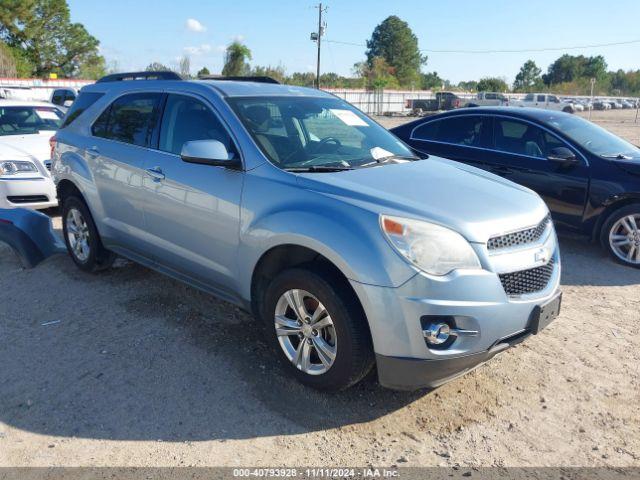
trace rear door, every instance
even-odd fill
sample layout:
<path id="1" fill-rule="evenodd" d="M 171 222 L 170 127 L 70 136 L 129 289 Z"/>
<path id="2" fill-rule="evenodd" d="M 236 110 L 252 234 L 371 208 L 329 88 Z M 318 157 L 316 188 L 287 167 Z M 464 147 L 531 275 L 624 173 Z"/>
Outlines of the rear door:
<path id="1" fill-rule="evenodd" d="M 570 145 L 551 132 L 538 125 L 511 117 L 493 116 L 493 133 L 491 153 L 487 158 L 488 170 L 503 177 L 532 189 L 545 200 L 556 222 L 563 226 L 571 228 L 578 227 L 581 223 L 589 185 L 589 169 L 583 157 Z M 547 159 L 552 150 L 559 147 L 569 148 L 581 160 L 577 166 L 565 167 L 552 162 Z"/>
<path id="2" fill-rule="evenodd" d="M 164 108 L 158 138 L 153 150 L 145 158 L 143 180 L 144 208 L 151 251 L 157 263 L 177 274 L 202 283 L 219 291 L 221 295 L 233 290 L 236 255 L 239 235 L 240 207 L 244 172 L 221 167 L 184 162 L 179 155 L 185 142 L 196 140 L 214 139 L 222 142 L 237 157 L 239 152 L 226 127 L 211 106 L 203 99 L 197 96 L 169 93 Z"/>
<path id="3" fill-rule="evenodd" d="M 98 213 L 106 231 L 101 233 L 107 243 L 119 246 L 131 252 L 147 257 L 147 246 L 143 206 L 145 198 L 142 191 L 145 159 L 150 153 L 149 146 L 152 131 L 158 121 L 160 102 L 163 96 L 161 92 L 129 93 L 116 99 L 97 119 L 91 127 L 92 136 L 82 155 L 93 173 L 100 201 L 99 207 L 102 211 Z"/>
<path id="4" fill-rule="evenodd" d="M 414 128 L 410 135 L 409 144 L 420 152 L 438 156 L 458 161 L 481 168 L 486 168 L 486 162 L 488 155 L 486 149 L 490 141 L 491 127 L 486 124 L 485 116 L 473 114 L 451 116 L 426 122 Z"/>

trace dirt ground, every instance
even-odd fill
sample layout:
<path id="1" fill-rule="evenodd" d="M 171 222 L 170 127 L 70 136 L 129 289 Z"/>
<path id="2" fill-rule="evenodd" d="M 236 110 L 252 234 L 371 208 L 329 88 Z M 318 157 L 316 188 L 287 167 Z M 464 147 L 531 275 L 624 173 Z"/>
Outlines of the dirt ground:
<path id="1" fill-rule="evenodd" d="M 473 372 L 432 392 L 401 393 L 382 389 L 371 379 L 340 394 L 322 394 L 297 384 L 279 368 L 251 317 L 232 306 L 132 263 L 119 260 L 115 269 L 94 276 L 80 272 L 67 256 L 56 256 L 34 270 L 24 270 L 6 246 L 0 245 L 0 415 L 0 466 L 311 466 L 640 466 L 640 271 L 622 267 L 609 260 L 595 245 L 562 237 L 564 303 L 561 316 L 539 335 L 504 353 Z M 602 124 L 638 143 L 639 125 L 614 120 L 624 112 L 602 112 Z"/>

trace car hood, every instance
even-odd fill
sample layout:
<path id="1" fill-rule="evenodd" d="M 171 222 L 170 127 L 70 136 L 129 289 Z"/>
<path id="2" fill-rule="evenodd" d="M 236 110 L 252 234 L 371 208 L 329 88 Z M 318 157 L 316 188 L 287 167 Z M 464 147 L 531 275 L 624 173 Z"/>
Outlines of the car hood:
<path id="1" fill-rule="evenodd" d="M 425 160 L 329 173 L 307 173 L 299 175 L 298 181 L 304 188 L 339 198 L 379 213 L 418 218 L 437 223 L 457 231 L 471 242 L 485 243 L 492 236 L 537 225 L 548 213 L 548 209 L 539 196 L 531 190 L 479 169 L 441 158 L 431 156 Z"/>
<path id="2" fill-rule="evenodd" d="M 43 131 L 37 134 L 0 136 L 0 160 L 17 160 L 26 159 L 38 161 L 43 166 L 45 161 L 50 159 L 50 150 L 49 139 L 56 133 L 52 131 Z"/>
<path id="3" fill-rule="evenodd" d="M 631 159 L 623 160 L 611 159 L 607 159 L 626 172 L 631 174 L 635 176 L 640 176 L 640 156 Z"/>

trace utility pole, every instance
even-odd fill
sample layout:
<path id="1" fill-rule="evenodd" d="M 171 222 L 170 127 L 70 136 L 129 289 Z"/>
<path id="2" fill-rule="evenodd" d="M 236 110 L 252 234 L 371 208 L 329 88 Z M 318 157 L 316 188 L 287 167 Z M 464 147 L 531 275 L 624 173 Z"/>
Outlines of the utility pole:
<path id="1" fill-rule="evenodd" d="M 596 80 L 595 78 L 591 78 L 590 81 L 590 105 L 588 119 L 591 120 L 591 112 L 593 109 L 593 104 L 594 96 L 593 98 L 594 87 Z"/>
<path id="2" fill-rule="evenodd" d="M 311 40 L 317 42 L 317 54 L 316 77 L 316 88 L 320 89 L 320 71 L 321 49 L 321 39 L 324 33 L 326 27 L 326 23 L 323 24 L 322 17 L 323 12 L 326 12 L 328 7 L 323 8 L 322 3 L 319 3 L 318 7 L 317 5 L 319 15 L 318 18 L 318 28 L 317 32 L 311 33 Z"/>

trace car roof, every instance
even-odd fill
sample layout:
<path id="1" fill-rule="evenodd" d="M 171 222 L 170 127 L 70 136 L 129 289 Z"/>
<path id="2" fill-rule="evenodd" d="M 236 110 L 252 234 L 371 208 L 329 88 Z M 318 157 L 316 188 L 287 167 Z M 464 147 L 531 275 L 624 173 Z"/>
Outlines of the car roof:
<path id="1" fill-rule="evenodd" d="M 11 106 L 21 106 L 44 107 L 52 107 L 57 108 L 57 105 L 51 104 L 53 103 L 43 101 L 23 100 L 4 99 L 0 99 L 0 106 L 6 107 Z"/>
<path id="2" fill-rule="evenodd" d="M 528 119 L 542 121 L 548 119 L 550 115 L 556 115 L 560 114 L 567 115 L 571 114 L 557 111 L 541 109 L 537 108 L 523 107 L 495 106 L 496 107 L 484 106 L 478 107 L 455 109 L 428 117 L 428 119 L 441 118 L 450 116 L 474 114 L 498 114 L 507 115 Z"/>
<path id="3" fill-rule="evenodd" d="M 484 114 L 489 115 L 508 115 L 508 116 L 541 122 L 547 122 L 552 117 L 562 116 L 571 114 L 559 111 L 526 107 L 488 106 L 481 106 L 477 107 L 460 108 L 429 116 L 420 118 L 411 122 L 389 129 L 393 132 L 400 132 L 408 129 L 412 129 L 425 122 L 441 119 L 464 115 Z"/>
<path id="4" fill-rule="evenodd" d="M 196 91 L 204 87 L 213 90 L 221 97 L 278 96 L 295 96 L 332 98 L 333 96 L 326 92 L 312 88 L 278 84 L 258 82 L 229 80 L 126 80 L 122 81 L 96 83 L 83 87 L 82 91 L 89 92 L 104 92 L 119 91 L 117 92 L 166 89 L 183 89 L 187 91 Z"/>

